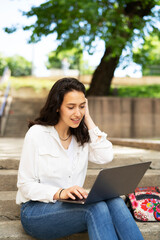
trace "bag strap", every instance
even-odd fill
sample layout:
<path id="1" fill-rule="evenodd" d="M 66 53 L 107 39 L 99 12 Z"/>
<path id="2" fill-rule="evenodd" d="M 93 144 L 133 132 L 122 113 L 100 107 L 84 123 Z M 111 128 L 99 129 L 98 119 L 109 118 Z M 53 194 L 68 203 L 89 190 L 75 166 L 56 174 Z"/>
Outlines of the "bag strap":
<path id="1" fill-rule="evenodd" d="M 136 195 L 136 200 L 149 199 L 147 198 L 156 199 L 160 200 L 160 197 L 154 194 L 139 194 L 141 195 Z"/>

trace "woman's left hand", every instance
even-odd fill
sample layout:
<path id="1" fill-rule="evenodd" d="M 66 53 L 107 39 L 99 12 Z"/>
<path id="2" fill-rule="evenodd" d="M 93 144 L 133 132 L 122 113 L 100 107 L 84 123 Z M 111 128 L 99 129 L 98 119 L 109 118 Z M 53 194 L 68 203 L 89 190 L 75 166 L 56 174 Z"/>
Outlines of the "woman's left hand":
<path id="1" fill-rule="evenodd" d="M 86 99 L 85 112 L 84 121 L 86 125 L 88 128 L 88 129 L 92 129 L 92 128 L 96 127 L 96 126 L 93 121 L 90 115 L 89 110 L 87 97 Z"/>

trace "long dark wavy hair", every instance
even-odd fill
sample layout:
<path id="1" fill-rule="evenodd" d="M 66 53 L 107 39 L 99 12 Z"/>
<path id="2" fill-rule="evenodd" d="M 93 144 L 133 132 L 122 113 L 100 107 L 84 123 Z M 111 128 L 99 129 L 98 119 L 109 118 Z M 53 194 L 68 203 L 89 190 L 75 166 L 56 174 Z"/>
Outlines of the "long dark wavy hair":
<path id="1" fill-rule="evenodd" d="M 52 126 L 56 125 L 59 121 L 60 116 L 58 111 L 57 113 L 57 110 L 61 108 L 60 107 L 63 101 L 64 97 L 65 94 L 74 90 L 81 92 L 83 92 L 85 96 L 87 94 L 86 93 L 84 85 L 76 79 L 74 78 L 62 78 L 57 81 L 52 87 L 49 93 L 45 104 L 41 110 L 39 116 L 33 121 L 29 121 L 28 127 L 30 128 L 32 126 L 36 124 L 42 125 L 45 126 Z M 70 127 L 71 134 L 75 136 L 78 142 L 82 145 L 86 142 L 90 141 L 89 140 L 89 136 L 88 129 L 85 123 L 83 118 L 81 122 L 77 128 L 72 128 Z"/>

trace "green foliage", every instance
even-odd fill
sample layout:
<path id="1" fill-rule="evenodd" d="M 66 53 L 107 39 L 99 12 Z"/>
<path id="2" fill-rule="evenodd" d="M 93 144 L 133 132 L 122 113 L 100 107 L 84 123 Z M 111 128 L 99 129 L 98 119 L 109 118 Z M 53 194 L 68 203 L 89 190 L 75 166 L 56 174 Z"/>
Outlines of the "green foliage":
<path id="1" fill-rule="evenodd" d="M 160 98 L 160 85 L 143 85 L 141 86 L 122 86 L 117 88 L 116 91 L 117 92 L 116 96 L 123 97 L 142 97 L 146 98 L 150 97 L 155 98 Z M 111 88 L 110 93 L 110 95 L 114 95 L 115 89 L 113 88 Z"/>
<path id="2" fill-rule="evenodd" d="M 11 71 L 11 75 L 14 76 L 24 76 L 31 75 L 32 64 L 23 57 L 22 56 L 14 55 L 16 56 L 6 58 L 7 63 L 9 68 Z"/>
<path id="3" fill-rule="evenodd" d="M 0 75 L 1 77 L 3 73 L 6 66 L 7 66 L 7 62 L 5 58 L 0 54 Z"/>
<path id="4" fill-rule="evenodd" d="M 11 57 L 5 57 L 1 55 L 0 58 L 0 75 L 2 75 L 6 66 L 8 66 L 11 71 L 11 75 L 14 76 L 26 76 L 31 75 L 32 66 L 31 62 L 27 61 L 24 57 L 16 55 Z"/>
<path id="5" fill-rule="evenodd" d="M 59 43 L 59 50 L 70 49 L 74 47 L 77 42 L 81 44 L 91 53 L 96 50 L 96 46 L 93 42 L 97 39 L 102 39 L 105 43 L 106 47 L 111 47 L 112 50 L 109 55 L 111 57 L 119 56 L 121 53 L 127 42 L 131 42 L 136 37 L 144 36 L 144 28 L 146 24 L 151 26 L 153 29 L 158 27 L 154 24 L 154 20 L 158 21 L 159 17 L 158 10 L 154 9 L 155 5 L 160 5 L 160 0 L 108 0 L 107 1 L 101 0 L 81 0 L 77 1 L 71 0 L 66 1 L 62 0 L 48 0 L 38 6 L 39 7 L 32 7 L 30 11 L 23 14 L 29 17 L 36 16 L 37 18 L 35 24 L 29 26 L 25 26 L 24 30 L 32 29 L 32 33 L 30 41 L 35 42 L 39 41 L 44 36 L 55 33 L 57 34 L 57 39 Z"/>
<path id="6" fill-rule="evenodd" d="M 57 51 L 53 51 L 48 54 L 48 61 L 46 65 L 47 68 L 49 69 L 54 68 L 61 69 L 62 67 L 62 61 L 66 58 L 69 64 L 69 68 L 72 69 L 78 69 L 80 72 L 80 74 L 92 74 L 94 70 L 93 67 L 89 66 L 88 62 L 86 59 L 85 61 L 83 60 L 82 49 L 78 45 L 77 48 L 75 47 L 71 49 L 67 50 L 63 50 L 57 53 Z"/>
<path id="7" fill-rule="evenodd" d="M 87 60 L 83 60 L 80 66 L 80 74 L 83 75 L 92 75 L 94 71 L 94 67 L 89 65 L 88 61 Z"/>
<path id="8" fill-rule="evenodd" d="M 31 75 L 32 66 L 31 62 L 27 61 L 24 57 L 16 55 L 11 57 L 5 57 L 1 55 L 0 58 L 0 75 L 2 75 L 6 66 L 8 66 L 11 71 L 11 75 L 14 76 L 26 76 Z"/>
<path id="9" fill-rule="evenodd" d="M 48 56 L 48 62 L 46 63 L 46 67 L 49 69 L 53 68 L 57 69 L 61 69 L 62 66 L 60 58 L 57 56 L 55 51 L 53 51 L 49 53 Z"/>
<path id="10" fill-rule="evenodd" d="M 48 63 L 46 65 L 48 69 L 53 68 L 62 68 L 62 61 L 66 58 L 69 64 L 70 69 L 79 69 L 82 61 L 82 48 L 81 48 L 78 46 L 71 49 L 69 49 L 63 50 L 57 53 L 57 51 L 52 51 L 48 56 Z"/>
<path id="11" fill-rule="evenodd" d="M 160 39 L 157 32 L 154 32 L 148 36 L 146 36 L 141 48 L 137 48 L 133 50 L 133 59 L 134 61 L 142 66 L 142 71 L 143 75 L 160 75 Z"/>
<path id="12" fill-rule="evenodd" d="M 36 20 L 34 24 L 26 26 L 22 29 L 32 31 L 30 42 L 36 42 L 40 41 L 42 37 L 51 34 L 56 33 L 56 37 L 58 44 L 57 52 L 74 48 L 78 43 L 91 54 L 97 50 L 97 41 L 102 40 L 105 44 L 106 48 L 98 69 L 93 76 L 90 92 L 91 95 L 96 95 L 97 91 L 101 95 L 108 94 L 113 75 L 115 70 L 118 65 L 123 49 L 127 47 L 132 48 L 132 43 L 136 40 L 143 38 L 149 33 L 157 29 L 160 24 L 160 0 L 86 0 L 77 0 L 79 1 L 71 0 L 44 0 L 44 2 L 38 6 L 33 6 L 28 12 L 24 13 L 25 16 L 30 17 L 35 16 Z M 96 86 L 95 82 L 98 78 L 98 83 Z"/>

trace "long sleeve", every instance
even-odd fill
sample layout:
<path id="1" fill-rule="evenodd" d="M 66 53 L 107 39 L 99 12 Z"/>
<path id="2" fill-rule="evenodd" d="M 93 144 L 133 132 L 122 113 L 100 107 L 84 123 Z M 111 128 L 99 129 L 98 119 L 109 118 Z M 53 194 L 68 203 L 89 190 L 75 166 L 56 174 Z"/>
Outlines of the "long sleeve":
<path id="1" fill-rule="evenodd" d="M 98 127 L 92 128 L 94 129 L 89 130 L 89 133 L 91 141 L 89 144 L 89 161 L 99 164 L 102 164 L 107 163 L 112 161 L 113 157 L 113 152 L 112 143 L 106 139 L 107 135 L 107 134 L 103 132 L 100 131 Z M 98 137 L 101 137 L 99 140 Z"/>
<path id="2" fill-rule="evenodd" d="M 57 192 L 58 188 L 50 185 L 43 184 L 39 181 L 37 171 L 37 148 L 34 141 L 30 135 L 29 133 L 28 133 L 25 138 L 23 147 L 22 152 L 19 169 L 18 174 L 18 180 L 17 184 L 18 190 L 16 201 L 18 205 L 21 202 L 26 201 L 26 199 L 36 201 L 50 202 L 54 202 L 53 199 L 54 194 Z"/>

